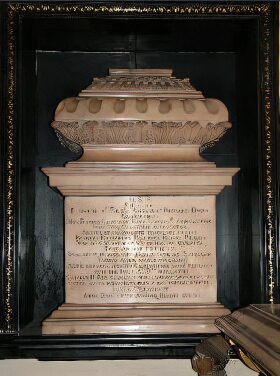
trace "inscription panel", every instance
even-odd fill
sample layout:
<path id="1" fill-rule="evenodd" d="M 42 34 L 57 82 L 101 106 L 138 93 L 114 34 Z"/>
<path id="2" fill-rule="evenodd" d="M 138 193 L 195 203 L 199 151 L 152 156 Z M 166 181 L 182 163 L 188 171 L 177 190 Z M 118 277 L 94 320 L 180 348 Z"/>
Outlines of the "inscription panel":
<path id="1" fill-rule="evenodd" d="M 66 197 L 65 202 L 65 246 L 66 302 L 84 304 L 137 303 L 185 303 L 216 302 L 216 284 L 215 197 L 175 196 L 127 196 L 111 197 Z"/>

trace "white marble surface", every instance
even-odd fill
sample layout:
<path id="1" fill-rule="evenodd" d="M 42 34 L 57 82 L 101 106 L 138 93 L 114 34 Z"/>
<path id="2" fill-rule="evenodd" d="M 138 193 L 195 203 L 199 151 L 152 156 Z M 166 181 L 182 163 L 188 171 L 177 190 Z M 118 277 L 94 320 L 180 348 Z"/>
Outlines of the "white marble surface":
<path id="1" fill-rule="evenodd" d="M 65 249 L 66 303 L 81 304 L 119 304 L 134 303 L 138 304 L 217 303 L 216 260 L 216 249 L 215 196 L 115 196 L 93 197 L 65 197 Z"/>

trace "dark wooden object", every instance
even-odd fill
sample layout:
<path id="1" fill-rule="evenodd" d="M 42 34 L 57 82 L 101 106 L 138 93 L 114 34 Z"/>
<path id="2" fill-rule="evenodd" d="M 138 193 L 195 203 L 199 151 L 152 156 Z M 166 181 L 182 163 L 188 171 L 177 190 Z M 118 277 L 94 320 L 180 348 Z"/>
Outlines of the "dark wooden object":
<path id="1" fill-rule="evenodd" d="M 222 317 L 216 320 L 216 326 L 225 334 L 237 353 L 247 366 L 255 370 L 259 370 L 263 374 L 269 376 L 278 376 L 280 373 L 280 304 L 273 304 L 271 305 L 253 305 L 237 310 L 230 315 Z"/>

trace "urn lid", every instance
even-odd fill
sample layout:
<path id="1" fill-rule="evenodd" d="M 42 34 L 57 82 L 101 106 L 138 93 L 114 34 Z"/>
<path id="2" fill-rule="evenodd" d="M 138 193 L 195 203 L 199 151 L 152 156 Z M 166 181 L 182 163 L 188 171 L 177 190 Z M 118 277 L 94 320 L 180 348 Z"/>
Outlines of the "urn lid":
<path id="1" fill-rule="evenodd" d="M 172 69 L 110 69 L 108 76 L 100 78 L 93 78 L 92 84 L 84 90 L 79 93 L 78 97 L 67 98 L 61 101 L 56 110 L 55 115 L 55 121 L 102 120 L 125 120 L 170 121 L 205 121 L 215 123 L 228 121 L 228 112 L 226 106 L 220 101 L 216 99 L 207 99 L 191 85 L 189 78 L 180 79 L 172 76 Z"/>
<path id="2" fill-rule="evenodd" d="M 172 69 L 109 69 L 109 75 L 102 78 L 93 78 L 93 83 L 79 94 L 80 97 L 93 97 L 97 96 L 108 97 L 139 97 L 143 98 L 147 97 L 170 98 L 176 98 L 180 99 L 187 98 L 204 98 L 201 92 L 196 90 L 190 83 L 189 78 L 179 79 L 172 76 Z"/>

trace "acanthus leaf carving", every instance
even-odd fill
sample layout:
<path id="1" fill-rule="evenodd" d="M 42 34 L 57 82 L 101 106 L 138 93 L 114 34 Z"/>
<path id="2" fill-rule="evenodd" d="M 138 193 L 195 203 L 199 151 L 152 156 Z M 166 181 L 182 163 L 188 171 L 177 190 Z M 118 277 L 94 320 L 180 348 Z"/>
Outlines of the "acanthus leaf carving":
<path id="1" fill-rule="evenodd" d="M 228 121 L 215 124 L 211 123 L 203 124 L 197 121 L 177 122 L 168 121 L 164 122 L 144 121 L 74 121 L 70 122 L 54 121 L 52 125 L 61 143 L 75 153 L 80 153 L 82 145 L 89 144 L 103 145 L 108 144 L 189 144 L 193 144 L 200 145 L 204 149 L 212 143 L 218 141 L 231 125 Z"/>

